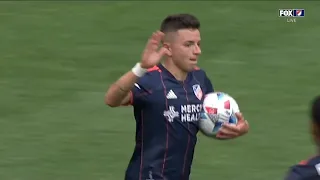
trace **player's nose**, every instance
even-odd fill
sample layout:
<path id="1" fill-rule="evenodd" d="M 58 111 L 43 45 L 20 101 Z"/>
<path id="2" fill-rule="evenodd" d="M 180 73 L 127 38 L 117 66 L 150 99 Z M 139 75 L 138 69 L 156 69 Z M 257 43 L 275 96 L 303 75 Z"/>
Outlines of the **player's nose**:
<path id="1" fill-rule="evenodd" d="M 201 48 L 199 46 L 195 46 L 194 51 L 195 56 L 196 55 L 200 55 L 201 53 Z"/>

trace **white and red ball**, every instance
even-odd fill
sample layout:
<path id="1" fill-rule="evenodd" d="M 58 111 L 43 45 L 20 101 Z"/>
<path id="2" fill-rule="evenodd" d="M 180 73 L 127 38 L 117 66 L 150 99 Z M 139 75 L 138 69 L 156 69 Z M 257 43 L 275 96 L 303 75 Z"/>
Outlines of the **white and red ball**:
<path id="1" fill-rule="evenodd" d="M 239 106 L 238 105 L 234 98 L 227 94 L 222 92 L 215 92 L 207 94 L 206 93 L 205 99 L 204 97 L 203 108 L 200 116 L 199 125 L 200 131 L 207 136 L 213 137 L 217 137 L 216 136 L 223 123 L 237 124 L 238 120 L 236 116 L 235 117 L 235 113 L 240 112 Z"/>

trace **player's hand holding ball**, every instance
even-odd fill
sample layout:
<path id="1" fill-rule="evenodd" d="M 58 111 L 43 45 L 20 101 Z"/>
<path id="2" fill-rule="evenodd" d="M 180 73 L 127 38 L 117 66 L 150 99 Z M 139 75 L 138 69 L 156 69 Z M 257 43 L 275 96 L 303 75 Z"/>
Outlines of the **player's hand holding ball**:
<path id="1" fill-rule="evenodd" d="M 240 112 L 239 107 L 236 101 L 229 95 L 225 93 L 220 92 L 216 92 L 212 93 L 206 94 L 203 105 L 203 110 L 201 114 L 200 123 L 199 121 L 200 131 L 202 132 L 207 136 L 219 139 L 230 139 L 238 137 L 248 132 L 249 127 L 248 123 Z"/>
<path id="2" fill-rule="evenodd" d="M 239 112 L 235 113 L 235 115 L 238 120 L 238 122 L 237 124 L 227 123 L 222 124 L 222 126 L 219 130 L 216 136 L 217 138 L 222 139 L 230 139 L 243 135 L 248 132 L 249 126 L 248 122 L 244 119 L 243 115 Z"/>

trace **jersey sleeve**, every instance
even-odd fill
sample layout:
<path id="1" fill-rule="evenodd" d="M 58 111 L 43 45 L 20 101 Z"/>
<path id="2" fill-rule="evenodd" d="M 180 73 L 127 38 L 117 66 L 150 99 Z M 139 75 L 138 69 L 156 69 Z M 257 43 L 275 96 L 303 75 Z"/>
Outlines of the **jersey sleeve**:
<path id="1" fill-rule="evenodd" d="M 205 78 L 204 83 L 206 87 L 206 91 L 205 94 L 207 94 L 213 92 L 214 92 L 213 86 L 210 79 L 208 78 L 206 74 L 205 73 Z"/>
<path id="2" fill-rule="evenodd" d="M 285 179 L 283 180 L 294 180 L 315 179 L 320 179 L 319 173 L 317 171 L 316 167 L 312 165 L 302 165 L 298 164 L 290 168 L 290 169 L 286 175 Z"/>
<path id="3" fill-rule="evenodd" d="M 301 179 L 301 175 L 297 171 L 295 167 L 294 167 L 290 168 L 290 169 L 287 173 L 284 179 L 285 180 L 297 180 Z"/>
<path id="4" fill-rule="evenodd" d="M 134 86 L 130 92 L 130 101 L 129 105 L 136 106 L 142 106 L 145 104 L 147 96 L 150 94 L 151 94 L 150 82 L 149 77 L 150 76 L 146 75 L 142 77 L 134 84 Z"/>

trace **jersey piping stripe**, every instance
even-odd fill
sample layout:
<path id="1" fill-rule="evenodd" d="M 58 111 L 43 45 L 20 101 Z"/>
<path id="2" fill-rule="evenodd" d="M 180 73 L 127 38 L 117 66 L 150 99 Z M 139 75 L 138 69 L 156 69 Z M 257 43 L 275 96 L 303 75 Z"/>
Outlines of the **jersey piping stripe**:
<path id="1" fill-rule="evenodd" d="M 165 147 L 166 147 L 163 160 L 162 173 L 162 178 L 164 174 L 164 172 L 166 161 L 168 151 L 169 139 L 169 122 L 167 119 L 166 124 L 166 142 Z M 161 82 L 163 86 L 164 92 L 164 96 L 166 103 L 166 108 L 168 111 L 168 101 L 166 97 L 167 91 L 163 78 L 163 76 L 160 70 L 160 76 Z"/>
<path id="2" fill-rule="evenodd" d="M 187 157 L 189 149 L 190 143 L 190 134 L 188 134 L 188 139 L 187 146 L 184 157 L 184 160 L 182 172 L 182 176 L 184 179 L 185 173 L 185 169 Z M 186 94 L 184 95 L 186 95 L 187 103 L 189 104 L 188 92 L 187 91 L 185 87 L 185 83 L 183 83 L 183 88 Z M 189 123 L 187 123 L 187 126 L 189 132 Z"/>
<path id="3" fill-rule="evenodd" d="M 159 67 L 158 66 L 154 66 L 154 67 L 148 69 L 147 71 L 150 72 L 155 71 L 159 71 L 160 72 L 161 71 Z"/>
<path id="4" fill-rule="evenodd" d="M 143 164 L 143 160 L 144 150 L 143 152 L 144 146 L 144 121 L 143 110 L 141 110 L 141 143 L 140 158 L 140 169 L 139 176 L 139 180 L 142 180 L 142 174 Z"/>

